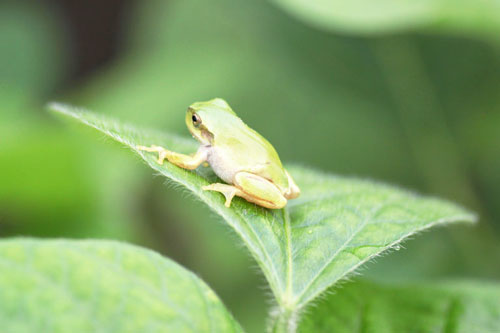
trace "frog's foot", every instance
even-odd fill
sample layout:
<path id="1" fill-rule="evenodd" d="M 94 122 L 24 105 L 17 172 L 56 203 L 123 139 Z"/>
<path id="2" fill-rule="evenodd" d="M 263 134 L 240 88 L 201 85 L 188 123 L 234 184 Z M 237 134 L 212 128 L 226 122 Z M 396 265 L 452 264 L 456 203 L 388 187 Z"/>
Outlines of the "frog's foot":
<path id="1" fill-rule="evenodd" d="M 150 152 L 158 152 L 158 161 L 157 161 L 161 166 L 167 157 L 167 154 L 171 152 L 170 151 L 160 146 L 152 145 L 149 147 L 139 145 L 135 147 L 139 150 Z"/>
<path id="2" fill-rule="evenodd" d="M 232 200 L 235 195 L 242 196 L 243 192 L 239 189 L 237 187 L 226 184 L 218 183 L 214 183 L 206 186 L 203 186 L 202 189 L 206 191 L 216 191 L 222 193 L 225 197 L 226 198 L 225 205 L 226 207 L 230 207 L 231 203 Z"/>

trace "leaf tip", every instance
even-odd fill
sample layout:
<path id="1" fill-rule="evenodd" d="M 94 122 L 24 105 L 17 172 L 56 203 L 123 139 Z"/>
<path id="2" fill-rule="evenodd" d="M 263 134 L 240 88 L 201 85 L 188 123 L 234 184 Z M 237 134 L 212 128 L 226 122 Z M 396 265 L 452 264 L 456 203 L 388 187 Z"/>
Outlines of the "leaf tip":
<path id="1" fill-rule="evenodd" d="M 59 102 L 51 101 L 52 102 L 48 102 L 45 107 L 48 111 L 55 112 L 63 113 L 67 111 L 68 106 L 65 104 Z"/>
<path id="2" fill-rule="evenodd" d="M 77 118 L 83 113 L 88 112 L 88 111 L 82 108 L 75 107 L 65 103 L 53 101 L 46 104 L 46 108 L 48 111 L 61 114 L 75 118 Z"/>
<path id="3" fill-rule="evenodd" d="M 464 222 L 474 224 L 478 223 L 480 218 L 478 214 L 474 212 L 470 211 L 466 211 L 462 219 L 463 219 Z"/>
<path id="4" fill-rule="evenodd" d="M 457 209 L 460 213 L 454 216 L 453 216 L 452 220 L 455 222 L 460 222 L 470 224 L 475 224 L 479 222 L 479 218 L 480 218 L 479 214 L 469 209 L 462 207 L 456 205 Z"/>

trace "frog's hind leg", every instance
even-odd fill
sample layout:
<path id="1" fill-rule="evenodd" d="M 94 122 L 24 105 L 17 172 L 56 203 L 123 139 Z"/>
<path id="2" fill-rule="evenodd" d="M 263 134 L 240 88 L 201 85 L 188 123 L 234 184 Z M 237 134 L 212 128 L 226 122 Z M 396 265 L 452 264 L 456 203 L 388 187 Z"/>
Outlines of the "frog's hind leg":
<path id="1" fill-rule="evenodd" d="M 277 186 L 265 178 L 249 172 L 238 172 L 234 177 L 234 184 L 243 191 L 244 195 L 240 195 L 247 200 L 256 204 L 267 208 L 276 209 L 286 207 L 287 201 L 283 194 Z"/>
<path id="2" fill-rule="evenodd" d="M 226 197 L 225 206 L 230 207 L 232 199 L 236 196 L 241 197 L 248 201 L 267 208 L 275 209 L 282 208 L 286 203 L 286 198 L 284 205 L 279 198 L 277 203 L 261 199 L 243 191 L 238 187 L 226 184 L 218 183 L 215 183 L 202 187 L 203 190 L 216 191 L 221 193 Z"/>
<path id="3" fill-rule="evenodd" d="M 221 192 L 226 198 L 225 206 L 229 207 L 234 196 L 242 197 L 248 201 L 267 208 L 274 209 L 278 209 L 283 207 L 287 204 L 287 200 L 276 186 L 268 180 L 262 177 L 246 172 L 238 172 L 234 178 L 234 186 L 226 184 L 218 183 L 211 184 L 203 187 L 203 190 L 207 190 Z"/>
<path id="4" fill-rule="evenodd" d="M 255 203 L 261 206 L 272 209 L 279 209 L 283 207 L 287 204 L 287 200 L 278 187 L 267 179 L 249 172 L 238 172 L 234 178 L 234 183 L 244 194 L 240 196 L 251 202 Z"/>
<path id="5" fill-rule="evenodd" d="M 229 207 L 232 199 L 235 195 L 241 197 L 248 201 L 267 208 L 276 209 L 282 208 L 286 205 L 287 201 L 278 188 L 268 180 L 262 177 L 246 172 L 238 172 L 234 178 L 234 186 L 220 183 L 208 185 L 202 188 L 206 190 L 218 191 L 224 194 L 226 198 L 226 206 Z"/>
<path id="6" fill-rule="evenodd" d="M 203 186 L 203 190 L 208 191 L 214 191 L 221 192 L 226 198 L 226 207 L 230 206 L 234 196 L 237 196 L 263 207 L 274 209 L 282 208 L 286 205 L 287 201 L 279 189 L 272 183 L 266 179 L 248 172 L 238 172 L 234 177 L 234 186 L 232 185 L 217 183 Z"/>

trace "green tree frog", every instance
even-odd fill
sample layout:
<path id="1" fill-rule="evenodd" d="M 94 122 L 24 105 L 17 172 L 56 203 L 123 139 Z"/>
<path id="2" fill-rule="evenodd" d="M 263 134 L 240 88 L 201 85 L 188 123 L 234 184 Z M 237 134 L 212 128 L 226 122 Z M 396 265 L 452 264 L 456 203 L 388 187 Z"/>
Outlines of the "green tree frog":
<path id="1" fill-rule="evenodd" d="M 182 168 L 193 170 L 207 161 L 217 176 L 228 184 L 214 183 L 203 187 L 202 190 L 216 191 L 222 193 L 226 197 L 225 206 L 229 207 L 234 196 L 238 196 L 258 205 L 272 209 L 278 209 L 283 207 L 287 204 L 287 200 L 297 198 L 300 194 L 300 190 L 290 175 L 284 168 L 274 147 L 263 137 L 244 123 L 231 108 L 225 100 L 218 98 L 207 101 L 194 103 L 188 108 L 185 119 L 187 127 L 195 139 L 200 142 L 200 146 L 196 153 L 189 155 L 180 154 L 155 145 L 150 147 L 138 146 L 139 150 L 159 153 L 158 163 L 163 164 L 165 159 Z"/>

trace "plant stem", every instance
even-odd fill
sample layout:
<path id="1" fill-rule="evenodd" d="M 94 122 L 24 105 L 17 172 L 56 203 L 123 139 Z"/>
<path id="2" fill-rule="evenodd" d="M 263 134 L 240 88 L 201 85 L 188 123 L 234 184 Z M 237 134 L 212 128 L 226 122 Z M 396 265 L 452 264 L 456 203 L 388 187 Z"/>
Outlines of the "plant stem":
<path id="1" fill-rule="evenodd" d="M 297 326 L 297 312 L 291 309 L 280 308 L 273 314 L 272 318 L 272 322 L 268 332 L 277 333 L 295 333 Z"/>

